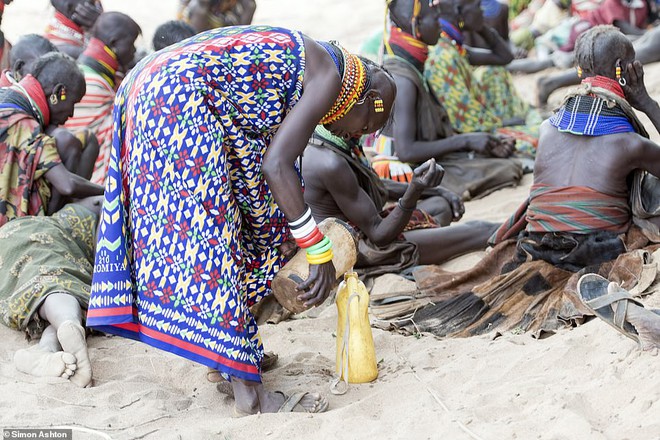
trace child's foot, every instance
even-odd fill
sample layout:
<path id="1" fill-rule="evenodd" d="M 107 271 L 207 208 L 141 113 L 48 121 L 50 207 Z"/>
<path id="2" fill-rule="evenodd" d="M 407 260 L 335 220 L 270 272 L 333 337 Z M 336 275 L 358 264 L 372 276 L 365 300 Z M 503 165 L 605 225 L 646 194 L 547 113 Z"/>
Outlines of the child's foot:
<path id="1" fill-rule="evenodd" d="M 65 379 L 70 379 L 74 374 L 77 367 L 76 362 L 76 358 L 73 354 L 61 351 L 57 352 L 48 351 L 37 345 L 28 348 L 19 350 L 14 354 L 14 363 L 17 369 L 24 373 L 40 377 L 61 377 Z"/>
<path id="2" fill-rule="evenodd" d="M 81 387 L 86 387 L 91 386 L 92 378 L 92 371 L 87 348 L 84 328 L 78 324 L 72 321 L 67 321 L 59 326 L 57 333 L 57 337 L 64 351 L 74 355 L 77 360 L 77 368 L 74 375 L 70 377 L 70 381 Z"/>

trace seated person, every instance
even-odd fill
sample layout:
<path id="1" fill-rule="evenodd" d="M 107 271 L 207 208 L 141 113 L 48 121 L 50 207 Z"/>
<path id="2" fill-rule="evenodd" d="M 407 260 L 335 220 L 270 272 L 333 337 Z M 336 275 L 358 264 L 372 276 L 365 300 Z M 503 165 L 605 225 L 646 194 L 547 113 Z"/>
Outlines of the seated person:
<path id="1" fill-rule="evenodd" d="M 96 136 L 99 146 L 99 151 L 91 181 L 102 185 L 106 177 L 112 140 L 113 117 L 112 113 L 117 84 L 116 72 L 124 72 L 133 59 L 136 51 L 134 44 L 141 31 L 137 23 L 127 15 L 117 12 L 109 12 L 101 14 L 92 29 L 90 42 L 77 60 L 85 76 L 86 92 L 81 101 L 76 104 L 73 116 L 67 120 L 65 127 L 74 133 L 90 130 Z"/>
<path id="2" fill-rule="evenodd" d="M 99 149 L 96 137 L 87 130 L 75 136 L 70 131 L 52 124 L 45 129 L 47 134 L 55 139 L 56 146 L 61 158 L 65 159 L 64 164 L 67 169 L 87 179 L 91 178 L 94 162 L 98 154 Z M 29 34 L 21 37 L 12 48 L 10 55 L 12 70 L 5 71 L 0 77 L 0 87 L 7 87 L 20 80 L 27 74 L 31 72 L 36 61 L 45 54 L 59 51 L 52 43 L 44 37 L 36 34 Z M 59 206 L 59 202 L 55 202 L 55 206 Z"/>
<path id="3" fill-rule="evenodd" d="M 537 98 L 539 105 L 543 106 L 547 104 L 548 99 L 553 92 L 560 88 L 579 84 L 581 80 L 575 69 L 571 68 L 559 73 L 541 77 L 537 81 Z M 638 60 L 644 65 L 651 63 L 660 61 L 660 27 L 655 27 L 645 32 L 646 33 L 642 36 L 632 42 Z"/>
<path id="4" fill-rule="evenodd" d="M 577 325 L 592 313 L 584 307 L 575 287 L 580 274 L 593 272 L 635 286 L 641 278 L 636 270 L 644 264 L 643 253 L 634 249 L 657 249 L 650 241 L 660 241 L 657 226 L 657 207 L 639 206 L 639 200 L 657 199 L 658 188 L 641 184 L 642 191 L 650 191 L 654 194 L 636 194 L 635 188 L 649 176 L 660 176 L 660 147 L 650 140 L 632 107 L 648 115 L 656 130 L 660 129 L 660 106 L 649 95 L 644 85 L 642 64 L 636 61 L 632 43 L 614 26 L 597 26 L 582 34 L 576 44 L 576 60 L 583 73 L 582 87 L 570 94 L 556 113 L 542 124 L 532 189 L 527 201 L 493 236 L 492 241 L 499 244 L 474 268 L 469 271 L 449 274 L 435 268 L 423 269 L 415 273 L 419 288 L 428 294 L 430 304 L 419 310 L 413 318 L 419 331 L 430 330 L 439 335 L 468 336 L 494 330 L 502 331 L 516 328 L 537 333 L 552 332 L 566 325 Z M 602 305 L 590 304 L 603 316 L 608 309 L 611 318 L 619 300 Z M 640 331 L 636 337 L 642 339 L 649 336 Z M 626 320 L 625 313 L 621 317 L 622 325 Z"/>
<path id="5" fill-rule="evenodd" d="M 483 15 L 485 26 L 493 28 L 510 47 L 511 51 L 516 59 L 527 57 L 527 50 L 514 44 L 511 40 L 509 35 L 510 33 L 508 17 L 509 17 L 509 8 L 507 4 L 498 0 L 481 0 L 480 4 Z M 465 32 L 464 35 L 466 45 L 477 48 L 490 49 L 489 45 L 477 32 Z"/>
<path id="6" fill-rule="evenodd" d="M 357 227 L 360 234 L 358 261 L 355 267 L 358 273 L 371 275 L 391 272 L 396 273 L 419 264 L 437 264 L 464 253 L 484 248 L 488 238 L 499 225 L 486 222 L 471 222 L 460 225 L 442 227 L 462 217 L 464 208 L 458 197 L 438 186 L 445 171 L 431 159 L 415 169 L 410 184 L 394 184 L 387 190 L 383 187 L 382 182 L 366 161 L 361 145 L 355 140 L 343 141 L 319 125 L 303 155 L 302 168 L 305 185 L 305 199 L 317 221 L 330 217 L 342 219 Z M 383 212 L 385 201 L 398 197 L 398 202 L 391 210 Z M 419 198 L 425 193 L 436 195 L 418 203 Z M 443 212 L 438 212 L 438 206 L 444 207 Z"/>
<path id="7" fill-rule="evenodd" d="M 38 344 L 15 352 L 14 363 L 19 371 L 39 377 L 62 377 L 82 387 L 91 386 L 92 372 L 85 339 L 84 314 L 88 306 L 94 259 L 95 237 L 103 197 L 93 197 L 66 206 L 51 216 L 25 216 L 0 227 L 0 258 L 3 262 L 3 272 L 0 278 L 0 312 L 1 322 L 10 328 L 25 332 L 29 339 L 41 338 Z"/>
<path id="8" fill-rule="evenodd" d="M 190 25 L 183 21 L 177 20 L 172 20 L 160 25 L 155 31 L 152 43 L 154 51 L 158 51 L 166 47 L 193 36 L 197 33 L 195 31 Z"/>
<path id="9" fill-rule="evenodd" d="M 433 157 L 445 170 L 443 185 L 465 199 L 480 196 L 499 188 L 517 184 L 522 174 L 522 168 L 516 160 L 504 159 L 513 153 L 513 142 L 503 140 L 497 136 L 487 133 L 456 134 L 446 111 L 431 93 L 428 85 L 422 74 L 428 51 L 428 45 L 437 43 L 440 33 L 437 9 L 420 0 L 395 0 L 389 3 L 391 27 L 386 37 L 384 66 L 394 77 L 397 87 L 396 103 L 391 122 L 375 140 L 375 149 L 378 154 L 373 161 L 373 166 L 379 177 L 406 182 L 412 180 L 412 164 L 419 164 Z"/>
<path id="10" fill-rule="evenodd" d="M 439 4 L 441 33 L 437 44 L 429 50 L 429 56 L 424 73 L 434 94 L 447 111 L 453 127 L 458 133 L 489 132 L 494 131 L 516 139 L 516 154 L 533 160 L 538 137 L 538 129 L 541 119 L 518 94 L 510 73 L 502 67 L 512 61 L 513 55 L 507 42 L 492 28 L 485 24 L 478 0 L 453 0 Z M 482 40 L 487 49 L 474 49 L 464 45 L 464 32 L 471 32 Z M 536 122 L 525 125 L 528 116 Z"/>
<path id="11" fill-rule="evenodd" d="M 624 34 L 631 35 L 642 35 L 648 23 L 649 13 L 649 8 L 646 1 L 628 0 L 604 0 L 598 7 L 585 14 L 583 19 L 574 24 L 568 42 L 560 49 L 565 52 L 571 52 L 574 48 L 577 37 L 586 30 L 599 25 L 613 25 L 620 29 Z"/>
<path id="12" fill-rule="evenodd" d="M 20 37 L 18 41 L 14 44 L 9 53 L 9 69 L 3 71 L 0 77 L 0 87 L 6 87 L 12 85 L 11 77 L 15 81 L 20 81 L 25 74 L 31 70 L 35 61 L 40 57 L 48 53 L 58 51 L 56 47 L 48 40 L 44 37 L 36 34 L 28 34 Z"/>
<path id="13" fill-rule="evenodd" d="M 0 131 L 5 133 L 0 142 L 0 225 L 16 218 L 28 215 L 45 215 L 56 211 L 62 199 L 58 197 L 83 197 L 103 194 L 103 188 L 90 182 L 67 168 L 66 163 L 76 164 L 80 162 L 80 150 L 66 151 L 72 157 L 62 157 L 57 148 L 55 139 L 44 132 L 50 124 L 57 125 L 64 123 L 73 112 L 73 106 L 83 97 L 85 90 L 84 77 L 73 60 L 63 54 L 49 53 L 36 62 L 31 73 L 22 78 L 20 82 L 7 88 L 0 89 Z"/>
<path id="14" fill-rule="evenodd" d="M 179 18 L 187 22 L 194 28 L 196 33 L 216 28 L 229 26 L 246 25 L 251 24 L 254 13 L 256 9 L 256 0 L 180 0 Z"/>
<path id="15" fill-rule="evenodd" d="M 91 29 L 102 10 L 100 2 L 92 0 L 51 0 L 51 4 L 55 9 L 55 13 L 47 25 L 44 35 L 50 41 L 62 52 L 76 59 L 81 54 L 86 42 L 86 32 Z"/>

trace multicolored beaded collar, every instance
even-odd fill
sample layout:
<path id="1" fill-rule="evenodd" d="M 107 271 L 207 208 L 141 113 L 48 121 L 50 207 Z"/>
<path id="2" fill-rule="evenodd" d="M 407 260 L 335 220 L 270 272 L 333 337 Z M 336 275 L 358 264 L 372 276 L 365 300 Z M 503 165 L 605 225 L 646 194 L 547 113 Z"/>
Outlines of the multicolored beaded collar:
<path id="1" fill-rule="evenodd" d="M 319 124 L 323 125 L 330 124 L 343 118 L 354 106 L 360 99 L 365 91 L 367 83 L 367 68 L 357 55 L 351 54 L 342 47 L 333 42 L 333 44 L 340 48 L 343 59 L 344 72 L 343 70 L 341 89 L 337 99 L 331 108 L 322 119 Z"/>
<path id="2" fill-rule="evenodd" d="M 462 32 L 458 28 L 448 21 L 444 19 L 439 19 L 439 23 L 441 30 L 441 38 L 443 39 L 450 40 L 462 56 L 466 55 L 466 50 L 463 45 L 464 39 Z"/>

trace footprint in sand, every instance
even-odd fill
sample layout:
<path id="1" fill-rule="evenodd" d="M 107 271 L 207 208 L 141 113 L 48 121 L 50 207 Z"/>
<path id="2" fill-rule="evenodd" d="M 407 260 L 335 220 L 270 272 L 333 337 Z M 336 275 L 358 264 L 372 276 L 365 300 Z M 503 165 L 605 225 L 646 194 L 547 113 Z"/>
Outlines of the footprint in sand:
<path id="1" fill-rule="evenodd" d="M 61 351 L 59 352 L 51 352 L 41 348 L 38 344 L 29 348 L 18 350 L 14 356 L 14 363 L 17 369 L 24 373 L 40 377 L 59 377 L 67 379 L 74 375 L 76 368 L 77 370 L 76 358 L 73 354 Z"/>
<path id="2" fill-rule="evenodd" d="M 74 355 L 77 360 L 77 368 L 73 376 L 68 380 L 81 387 L 87 387 L 91 385 L 92 377 L 92 371 L 87 349 L 85 337 L 85 331 L 83 327 L 72 321 L 67 321 L 59 326 L 57 333 L 57 337 L 64 351 Z"/>

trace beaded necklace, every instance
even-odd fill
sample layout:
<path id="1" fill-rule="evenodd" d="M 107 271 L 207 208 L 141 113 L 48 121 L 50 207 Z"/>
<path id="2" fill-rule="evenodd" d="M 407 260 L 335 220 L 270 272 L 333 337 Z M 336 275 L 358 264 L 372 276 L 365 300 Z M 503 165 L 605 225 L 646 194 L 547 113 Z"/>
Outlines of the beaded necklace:
<path id="1" fill-rule="evenodd" d="M 65 43 L 80 47 L 84 46 L 85 40 L 83 29 L 78 25 L 59 11 L 56 11 L 53 17 L 49 23 L 46 30 L 46 34 L 51 36 L 60 41 L 57 43 Z"/>
<path id="2" fill-rule="evenodd" d="M 364 64 L 357 56 L 346 51 L 343 47 L 339 46 L 343 58 L 344 70 L 342 76 L 342 83 L 340 92 L 336 100 L 331 108 L 321 120 L 320 124 L 324 125 L 333 123 L 343 118 L 353 107 L 359 100 L 365 89 L 367 81 L 367 70 Z"/>
<path id="3" fill-rule="evenodd" d="M 441 38 L 443 39 L 450 40 L 456 48 L 462 57 L 466 54 L 466 50 L 463 45 L 464 38 L 461 31 L 448 21 L 444 19 L 440 19 L 439 22 L 441 30 Z"/>
<path id="4" fill-rule="evenodd" d="M 78 63 L 90 68 L 103 77 L 110 87 L 114 89 L 116 84 L 116 73 L 119 67 L 119 63 L 116 55 L 107 45 L 97 38 L 92 38 L 83 52 L 78 59 Z"/>
<path id="5" fill-rule="evenodd" d="M 386 51 L 389 55 L 395 55 L 404 58 L 412 64 L 421 72 L 424 70 L 424 64 L 428 56 L 428 45 L 402 30 L 395 25 L 392 25 L 389 33 L 385 35 L 384 43 Z"/>
<path id="6" fill-rule="evenodd" d="M 607 90 L 615 94 L 621 98 L 626 99 L 625 95 L 622 88 L 619 83 L 615 80 L 604 76 L 596 75 L 596 76 L 584 78 L 581 83 L 584 84 L 589 84 L 593 87 L 599 87 Z"/>

